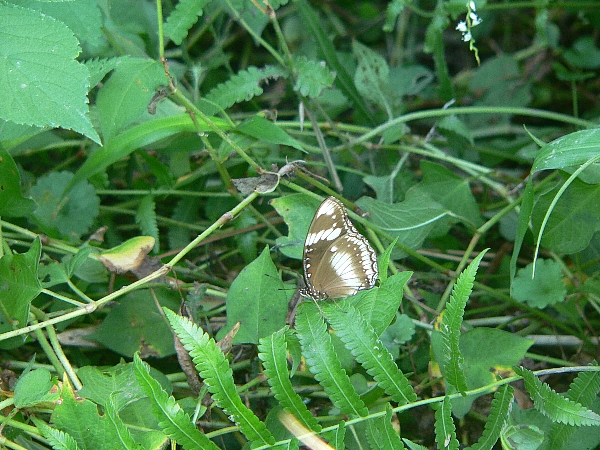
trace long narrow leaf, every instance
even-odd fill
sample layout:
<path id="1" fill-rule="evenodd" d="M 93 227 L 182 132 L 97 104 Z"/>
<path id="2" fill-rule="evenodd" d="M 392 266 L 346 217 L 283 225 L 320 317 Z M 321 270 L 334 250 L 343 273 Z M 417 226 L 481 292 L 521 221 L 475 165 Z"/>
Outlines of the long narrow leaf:
<path id="1" fill-rule="evenodd" d="M 571 384 L 566 396 L 570 400 L 580 403 L 583 406 L 589 408 L 596 397 L 600 387 L 600 372 L 581 372 Z M 549 434 L 547 441 L 548 442 L 547 449 L 562 449 L 571 435 L 575 432 L 576 428 L 560 423 L 554 423 Z"/>
<path id="2" fill-rule="evenodd" d="M 354 307 L 350 306 L 344 312 L 334 305 L 323 309 L 325 316 L 337 332 L 337 334 L 356 359 L 377 382 L 380 387 L 397 402 L 401 405 L 415 401 L 417 397 L 405 376 L 398 368 L 392 356 L 373 330 Z"/>
<path id="3" fill-rule="evenodd" d="M 253 412 L 244 405 L 236 390 L 231 369 L 227 360 L 212 338 L 189 320 L 174 313 L 166 308 L 163 308 L 170 323 L 183 345 L 190 353 L 197 369 L 207 385 L 215 402 L 229 416 L 233 419 L 247 439 L 251 442 L 253 447 L 260 445 L 271 445 L 275 444 L 275 439 L 267 429 L 264 423 L 259 420 Z"/>
<path id="4" fill-rule="evenodd" d="M 263 362 L 265 374 L 272 391 L 282 407 L 295 416 L 306 428 L 318 433 L 322 428 L 317 421 L 308 410 L 301 398 L 293 389 L 289 376 L 286 354 L 287 350 L 285 336 L 286 328 L 260 340 L 259 351 L 259 357 Z"/>
<path id="5" fill-rule="evenodd" d="M 478 267 L 480 262 L 487 250 L 485 250 L 477 256 L 461 274 L 458 278 L 454 287 L 449 301 L 442 319 L 440 330 L 445 349 L 446 361 L 444 361 L 444 372 L 445 380 L 463 394 L 467 390 L 466 377 L 464 371 L 464 359 L 460 350 L 459 344 L 463 317 L 466 304 L 472 291 L 473 284 Z"/>
<path id="6" fill-rule="evenodd" d="M 163 432 L 179 443 L 186 449 L 195 449 L 199 447 L 207 449 L 218 449 L 218 447 L 196 428 L 189 417 L 176 402 L 175 399 L 167 394 L 156 380 L 150 376 L 149 370 L 149 366 L 141 360 L 136 353 L 134 356 L 134 365 L 136 377 L 142 388 L 152 403 L 152 408 L 154 413 Z"/>
<path id="7" fill-rule="evenodd" d="M 388 402 L 386 406 L 386 415 L 370 419 L 367 425 L 367 439 L 372 449 L 388 450 L 400 450 L 405 448 L 397 431 L 393 427 L 391 421 L 393 412 Z"/>
<path id="8" fill-rule="evenodd" d="M 471 450 L 491 450 L 498 439 L 510 412 L 513 398 L 514 389 L 508 385 L 504 385 L 498 389 L 494 395 L 492 402 L 489 416 L 484 428 L 481 438 L 471 448 Z"/>
<path id="9" fill-rule="evenodd" d="M 130 449 L 137 450 L 139 447 L 134 440 L 129 430 L 117 413 L 114 397 L 111 396 L 105 406 L 105 416 L 108 422 L 107 427 L 112 427 L 114 431 L 114 435 L 118 440 L 119 449 L 126 450 Z"/>
<path id="10" fill-rule="evenodd" d="M 356 416 L 366 416 L 369 412 L 352 385 L 348 376 L 342 367 L 333 347 L 326 325 L 318 313 L 314 304 L 302 303 L 296 318 L 296 327 L 304 354 L 310 370 L 327 393 L 334 405 L 339 408 L 342 414 L 350 414 Z"/>
<path id="11" fill-rule="evenodd" d="M 541 382 L 532 372 L 522 367 L 515 368 L 515 372 L 524 378 L 525 383 L 525 387 L 531 396 L 534 403 L 535 408 L 553 421 L 565 424 L 579 426 L 584 425 L 589 426 L 593 425 L 600 426 L 600 417 L 599 415 L 578 403 L 561 396 L 553 390 L 546 384 Z"/>
<path id="12" fill-rule="evenodd" d="M 451 403 L 449 397 L 445 397 L 443 402 L 439 406 L 439 407 L 435 413 L 435 428 L 437 448 L 439 449 L 458 450 L 459 444 L 456 438 L 456 431 L 451 412 Z"/>

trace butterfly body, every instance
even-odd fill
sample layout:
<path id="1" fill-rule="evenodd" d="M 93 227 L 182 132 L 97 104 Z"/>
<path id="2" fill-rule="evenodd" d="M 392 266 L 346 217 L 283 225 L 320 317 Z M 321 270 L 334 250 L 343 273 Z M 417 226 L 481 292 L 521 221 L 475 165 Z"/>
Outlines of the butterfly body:
<path id="1" fill-rule="evenodd" d="M 378 274 L 376 254 L 366 239 L 359 233 L 350 220 L 342 203 L 334 197 L 328 197 L 321 204 L 317 210 L 309 228 L 304 247 L 303 260 L 305 287 L 299 290 L 301 294 L 317 300 L 332 299 L 354 295 L 361 290 L 372 288 L 376 282 Z"/>

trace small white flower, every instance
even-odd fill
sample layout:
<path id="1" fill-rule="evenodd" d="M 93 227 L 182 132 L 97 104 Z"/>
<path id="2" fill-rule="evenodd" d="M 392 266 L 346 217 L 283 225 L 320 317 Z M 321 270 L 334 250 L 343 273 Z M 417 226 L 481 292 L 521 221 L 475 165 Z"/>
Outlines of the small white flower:
<path id="1" fill-rule="evenodd" d="M 469 4 L 469 8 L 473 11 L 476 11 L 476 5 L 474 1 L 475 0 L 470 0 Z"/>
<path id="2" fill-rule="evenodd" d="M 465 42 L 469 42 L 472 38 L 472 34 L 469 32 L 467 32 L 463 34 L 462 39 Z"/>
<path id="3" fill-rule="evenodd" d="M 465 22 L 464 21 L 460 21 L 456 27 L 456 30 L 463 32 L 463 33 L 467 31 L 467 27 Z"/>

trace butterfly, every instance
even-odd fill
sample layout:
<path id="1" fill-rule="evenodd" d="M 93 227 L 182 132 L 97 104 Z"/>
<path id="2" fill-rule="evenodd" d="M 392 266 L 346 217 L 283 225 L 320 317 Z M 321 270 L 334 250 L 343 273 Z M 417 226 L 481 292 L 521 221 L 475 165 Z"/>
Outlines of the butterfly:
<path id="1" fill-rule="evenodd" d="M 376 256 L 375 252 L 365 237 L 360 234 L 350 220 L 343 204 L 334 197 L 328 197 L 319 206 L 310 225 L 305 242 L 303 256 L 303 263 L 305 287 L 299 289 L 301 295 L 317 300 L 332 299 L 354 295 L 359 291 L 372 288 L 377 280 L 378 272 Z"/>

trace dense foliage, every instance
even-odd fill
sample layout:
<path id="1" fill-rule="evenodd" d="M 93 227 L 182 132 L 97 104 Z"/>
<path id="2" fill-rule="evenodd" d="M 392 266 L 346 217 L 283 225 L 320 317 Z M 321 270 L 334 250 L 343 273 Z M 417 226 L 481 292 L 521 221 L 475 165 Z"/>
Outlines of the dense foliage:
<path id="1" fill-rule="evenodd" d="M 600 18 L 598 2 L 428 1 L 186 0 L 165 3 L 134 0 L 8 1 L 0 2 L 0 244 L 0 447 L 15 449 L 159 449 L 168 444 L 185 448 L 319 448 L 494 448 L 583 449 L 600 445 L 600 368 L 597 364 L 600 323 L 600 77 Z M 320 200 L 332 194 L 345 201 L 350 217 L 378 253 L 378 285 L 346 299 L 300 302 L 295 290 L 302 281 L 302 250 L 308 227 Z"/>

